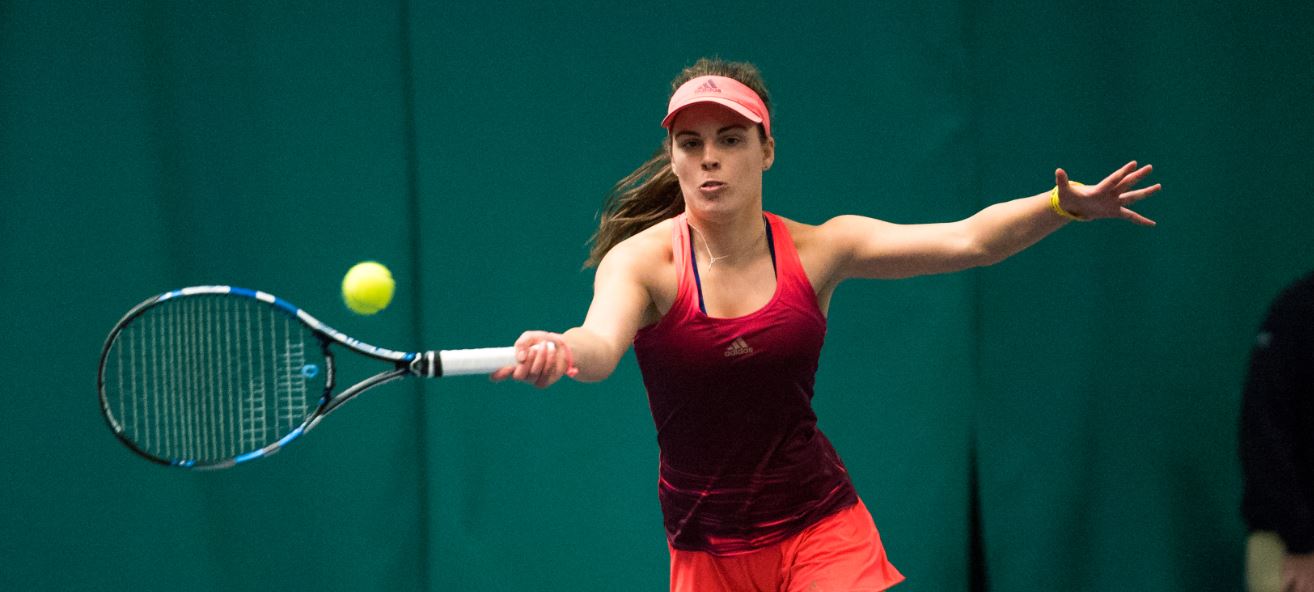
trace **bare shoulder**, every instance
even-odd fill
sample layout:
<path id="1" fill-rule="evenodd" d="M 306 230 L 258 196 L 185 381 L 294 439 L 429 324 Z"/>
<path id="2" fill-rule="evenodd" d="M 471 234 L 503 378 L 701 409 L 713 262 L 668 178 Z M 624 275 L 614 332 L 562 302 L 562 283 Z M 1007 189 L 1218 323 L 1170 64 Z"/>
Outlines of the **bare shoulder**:
<path id="1" fill-rule="evenodd" d="M 812 242 L 817 232 L 820 227 L 816 225 L 801 222 L 782 216 L 776 215 L 786 227 L 797 248 L 800 243 Z"/>
<path id="2" fill-rule="evenodd" d="M 847 240 L 856 235 L 861 235 L 871 231 L 873 224 L 880 225 L 885 223 L 875 219 L 857 215 L 847 214 L 834 216 L 818 227 L 825 235 L 827 240 Z"/>
<path id="3" fill-rule="evenodd" d="M 599 266 L 600 271 L 605 267 L 615 271 L 623 271 L 641 277 L 654 267 L 671 264 L 673 260 L 670 237 L 672 220 L 667 220 L 658 223 L 622 241 L 607 252 Z"/>
<path id="4" fill-rule="evenodd" d="M 817 225 L 799 222 L 780 216 L 792 239 L 804 268 L 818 295 L 825 295 L 839 282 L 843 262 L 842 257 L 845 252 L 844 239 L 847 234 L 845 216 L 836 217 Z"/>
<path id="5" fill-rule="evenodd" d="M 663 312 L 668 309 L 675 296 L 676 286 L 673 255 L 670 236 L 672 231 L 673 220 L 665 220 L 620 242 L 605 255 L 598 268 L 596 282 L 626 281 L 637 283 L 647 294 L 648 301 L 640 325 L 646 325 L 658 320 Z"/>
<path id="6" fill-rule="evenodd" d="M 855 233 L 862 233 L 865 229 L 865 224 L 873 220 L 861 216 L 853 215 L 837 215 L 819 224 L 809 224 L 795 221 L 782 216 L 778 216 L 786 225 L 796 244 L 805 243 L 810 247 L 817 246 L 826 246 Z"/>
<path id="7" fill-rule="evenodd" d="M 674 278 L 670 235 L 673 220 L 665 220 L 654 225 L 629 237 L 617 244 L 605 254 L 598 267 L 595 281 L 620 279 L 640 283 L 656 300 L 669 278 Z M 669 291 L 675 291 L 672 286 Z"/>
<path id="8" fill-rule="evenodd" d="M 834 216 L 822 224 L 816 227 L 817 241 L 831 251 L 832 256 L 841 259 L 851 258 L 865 240 L 873 236 L 886 234 L 898 226 L 881 220 L 859 215 L 846 214 Z"/>

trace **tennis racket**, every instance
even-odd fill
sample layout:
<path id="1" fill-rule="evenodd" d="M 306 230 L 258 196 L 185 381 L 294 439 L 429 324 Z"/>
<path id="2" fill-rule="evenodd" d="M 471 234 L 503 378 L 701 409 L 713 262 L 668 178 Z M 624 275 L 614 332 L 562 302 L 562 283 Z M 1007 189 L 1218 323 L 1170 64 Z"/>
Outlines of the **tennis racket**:
<path id="1" fill-rule="evenodd" d="M 194 286 L 154 296 L 131 309 L 109 333 L 99 362 L 98 385 L 101 410 L 113 433 L 132 451 L 156 463 L 194 469 L 221 469 L 273 454 L 317 425 L 328 414 L 368 389 L 409 376 L 433 377 L 490 373 L 515 361 L 513 347 L 417 352 L 398 352 L 365 344 L 325 325 L 291 303 L 264 292 L 228 286 Z M 385 362 L 392 366 L 335 394 L 333 345 Z"/>

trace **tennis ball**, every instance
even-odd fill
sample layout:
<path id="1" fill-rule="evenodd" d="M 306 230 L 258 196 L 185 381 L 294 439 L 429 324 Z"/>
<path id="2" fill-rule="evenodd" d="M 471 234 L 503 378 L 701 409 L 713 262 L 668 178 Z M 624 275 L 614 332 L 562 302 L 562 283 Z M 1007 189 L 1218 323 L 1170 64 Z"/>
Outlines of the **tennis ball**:
<path id="1" fill-rule="evenodd" d="M 364 315 L 372 315 L 382 310 L 388 306 L 394 294 L 395 282 L 389 270 L 381 264 L 373 261 L 367 261 L 356 264 L 348 270 L 342 281 L 342 292 L 345 305 L 354 312 Z"/>

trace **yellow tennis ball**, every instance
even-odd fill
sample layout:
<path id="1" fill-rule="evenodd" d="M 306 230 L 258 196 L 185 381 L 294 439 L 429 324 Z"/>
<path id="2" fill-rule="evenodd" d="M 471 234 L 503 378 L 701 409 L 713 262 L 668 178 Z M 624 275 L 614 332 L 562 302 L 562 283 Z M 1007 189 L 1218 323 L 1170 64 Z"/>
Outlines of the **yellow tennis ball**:
<path id="1" fill-rule="evenodd" d="M 388 306 L 394 294 L 395 282 L 389 270 L 381 264 L 373 261 L 367 261 L 356 264 L 348 270 L 342 281 L 342 292 L 345 305 L 354 312 L 364 315 L 372 315 L 382 310 Z"/>

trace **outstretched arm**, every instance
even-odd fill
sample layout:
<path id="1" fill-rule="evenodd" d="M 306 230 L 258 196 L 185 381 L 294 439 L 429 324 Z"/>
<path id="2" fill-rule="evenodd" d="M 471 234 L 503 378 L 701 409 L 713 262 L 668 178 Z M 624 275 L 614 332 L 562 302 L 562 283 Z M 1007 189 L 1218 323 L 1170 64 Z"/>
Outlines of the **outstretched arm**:
<path id="1" fill-rule="evenodd" d="M 996 263 L 1027 248 L 1073 219 L 1121 219 L 1151 227 L 1154 222 L 1129 209 L 1131 205 L 1159 190 L 1159 185 L 1133 190 L 1153 169 L 1149 165 L 1139 168 L 1134 160 L 1115 171 L 1096 185 L 1087 186 L 1071 182 L 1062 168 L 1055 171 L 1055 191 L 992 205 L 962 221 L 939 224 L 899 225 L 859 216 L 839 216 L 820 226 L 828 242 L 837 250 L 839 280 L 853 277 L 870 278 L 895 278 L 949 272 Z M 1051 203 L 1056 191 L 1058 209 Z"/>
<path id="2" fill-rule="evenodd" d="M 497 382 L 509 378 L 546 388 L 565 375 L 586 382 L 601 381 L 611 374 L 632 342 L 651 305 L 649 292 L 642 282 L 638 255 L 632 245 L 622 244 L 612 249 L 599 264 L 595 277 L 594 296 L 584 323 L 561 334 L 539 331 L 526 331 L 516 342 L 517 364 L 500 369 L 491 376 Z"/>

